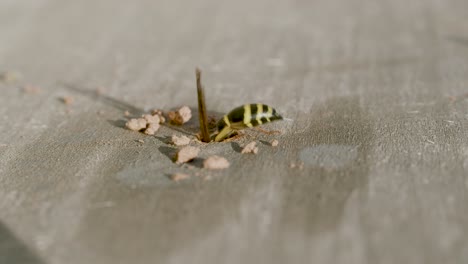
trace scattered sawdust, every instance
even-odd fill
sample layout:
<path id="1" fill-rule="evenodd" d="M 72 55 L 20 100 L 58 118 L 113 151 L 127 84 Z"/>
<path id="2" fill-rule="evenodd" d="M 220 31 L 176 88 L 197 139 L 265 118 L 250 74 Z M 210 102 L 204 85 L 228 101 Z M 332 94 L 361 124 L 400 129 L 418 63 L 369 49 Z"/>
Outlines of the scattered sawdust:
<path id="1" fill-rule="evenodd" d="M 190 146 L 187 146 L 179 150 L 176 156 L 176 163 L 178 164 L 185 163 L 192 160 L 197 157 L 200 150 L 199 148 Z"/>
<path id="2" fill-rule="evenodd" d="M 304 163 L 302 162 L 294 163 L 296 162 L 291 162 L 290 164 L 290 168 L 299 168 L 297 169 L 302 170 L 304 166 Z"/>
<path id="3" fill-rule="evenodd" d="M 95 91 L 98 96 L 99 94 L 99 96 L 104 94 L 106 89 L 102 86 L 98 86 Z"/>
<path id="4" fill-rule="evenodd" d="M 256 146 L 256 142 L 254 141 L 252 142 L 251 142 L 244 147 L 241 152 L 243 154 L 251 153 L 256 154 L 258 153 L 258 147 Z"/>
<path id="5" fill-rule="evenodd" d="M 65 96 L 60 98 L 62 102 L 66 105 L 72 105 L 74 101 L 74 98 L 70 96 Z"/>
<path id="6" fill-rule="evenodd" d="M 203 162 L 203 164 L 204 168 L 211 169 L 225 169 L 229 167 L 230 165 L 230 164 L 227 159 L 223 158 L 224 157 L 216 156 L 217 155 L 209 157 Z"/>
<path id="7" fill-rule="evenodd" d="M 144 118 L 147 122 L 149 124 L 159 124 L 160 122 L 159 116 L 157 115 L 144 114 L 143 116 L 142 114 L 142 118 Z"/>
<path id="8" fill-rule="evenodd" d="M 37 94 L 41 92 L 41 88 L 39 86 L 31 85 L 26 85 L 23 87 L 23 91 L 28 94 Z"/>
<path id="9" fill-rule="evenodd" d="M 201 180 L 207 181 L 212 179 L 212 176 L 210 175 L 205 175 L 201 177 L 203 179 Z"/>
<path id="10" fill-rule="evenodd" d="M 171 123 L 177 125 L 181 125 L 187 122 L 191 119 L 192 116 L 190 108 L 188 106 L 184 106 L 179 109 L 180 110 L 175 111 L 171 111 L 168 113 L 168 117 L 169 117 Z"/>
<path id="11" fill-rule="evenodd" d="M 147 125 L 147 121 L 143 118 L 137 118 L 139 119 L 134 118 L 132 119 L 131 119 L 126 123 L 126 127 L 131 130 L 135 131 L 139 131 L 145 129 Z"/>
<path id="12" fill-rule="evenodd" d="M 272 147 L 274 147 L 278 146 L 279 142 L 279 141 L 275 139 L 276 140 L 271 141 L 270 143 Z"/>
<path id="13" fill-rule="evenodd" d="M 126 124 L 126 127 L 131 130 L 136 131 L 140 131 L 144 130 L 144 133 L 148 135 L 153 135 L 159 130 L 161 121 L 160 117 L 157 115 L 144 114 L 141 118 L 133 118 L 129 120 Z M 127 114 L 128 110 L 124 113 Z"/>
<path id="14" fill-rule="evenodd" d="M 125 117 L 129 117 L 131 115 L 129 111 L 125 111 L 124 114 Z"/>
<path id="15" fill-rule="evenodd" d="M 158 109 L 153 109 L 151 113 L 153 116 L 156 115 L 159 117 L 161 125 L 163 123 L 165 123 L 165 121 L 164 112 L 162 110 Z"/>
<path id="16" fill-rule="evenodd" d="M 190 175 L 182 173 L 176 173 L 172 175 L 171 174 L 170 179 L 177 182 L 178 181 L 185 180 L 190 178 Z"/>
<path id="17" fill-rule="evenodd" d="M 145 131 L 143 132 L 148 135 L 153 135 L 158 131 L 160 127 L 159 123 L 149 123 Z"/>
<path id="18" fill-rule="evenodd" d="M 174 145 L 178 146 L 182 146 L 187 145 L 189 144 L 191 140 L 186 136 L 181 136 L 179 137 L 175 135 L 172 136 L 172 141 Z"/>

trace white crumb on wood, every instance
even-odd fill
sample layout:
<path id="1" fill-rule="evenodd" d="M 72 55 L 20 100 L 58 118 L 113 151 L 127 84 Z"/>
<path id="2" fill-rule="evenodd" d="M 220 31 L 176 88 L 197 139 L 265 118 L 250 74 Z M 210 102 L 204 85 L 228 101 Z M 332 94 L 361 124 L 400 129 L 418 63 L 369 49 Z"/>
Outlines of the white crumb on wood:
<path id="1" fill-rule="evenodd" d="M 151 111 L 151 113 L 153 116 L 156 115 L 159 117 L 161 125 L 162 123 L 166 123 L 165 122 L 164 112 L 162 110 L 158 109 L 155 109 Z"/>
<path id="2" fill-rule="evenodd" d="M 291 162 L 289 167 L 292 168 L 299 168 L 297 169 L 302 170 L 304 167 L 304 163 L 302 162 L 294 163 L 296 162 Z"/>
<path id="3" fill-rule="evenodd" d="M 190 175 L 182 173 L 176 173 L 172 175 L 171 175 L 170 179 L 177 182 L 178 181 L 184 180 L 190 178 Z"/>
<path id="4" fill-rule="evenodd" d="M 258 152 L 258 147 L 256 146 L 256 142 L 254 141 L 252 142 L 251 142 L 244 147 L 241 152 L 243 154 L 250 153 L 257 154 Z"/>
<path id="5" fill-rule="evenodd" d="M 190 146 L 187 146 L 179 150 L 176 156 L 176 163 L 179 164 L 187 162 L 192 160 L 197 157 L 200 150 L 199 148 Z"/>
<path id="6" fill-rule="evenodd" d="M 106 88 L 102 86 L 98 86 L 95 91 L 97 95 L 103 95 L 105 93 L 106 89 Z"/>
<path id="7" fill-rule="evenodd" d="M 230 164 L 227 159 L 223 158 L 224 157 L 216 156 L 217 155 L 209 157 L 203 163 L 204 168 L 211 169 L 225 169 L 229 167 L 230 165 Z"/>
<path id="8" fill-rule="evenodd" d="M 172 124 L 181 125 L 187 122 L 191 119 L 192 116 L 190 108 L 188 106 L 184 106 L 179 109 L 180 110 L 174 111 L 172 111 L 168 113 L 168 116 Z"/>
<path id="9" fill-rule="evenodd" d="M 172 137 L 172 141 L 174 145 L 178 146 L 182 146 L 187 145 L 189 144 L 191 140 L 186 136 L 182 136 L 178 137 L 177 135 L 173 135 Z"/>
<path id="10" fill-rule="evenodd" d="M 134 119 L 136 118 L 132 119 L 131 119 L 126 123 L 126 127 L 131 130 L 135 131 L 139 131 L 146 128 L 147 124 L 147 121 L 143 118 Z"/>
<path id="11" fill-rule="evenodd" d="M 138 140 L 137 141 L 137 142 L 142 143 L 144 143 L 144 140 L 140 139 Z"/>
<path id="12" fill-rule="evenodd" d="M 145 134 L 149 135 L 153 135 L 158 131 L 160 127 L 159 123 L 149 123 L 147 127 L 144 132 Z"/>
<path id="13" fill-rule="evenodd" d="M 39 86 L 31 85 L 26 85 L 23 87 L 23 91 L 28 94 L 36 94 L 41 92 L 41 88 Z"/>
<path id="14" fill-rule="evenodd" d="M 145 114 L 141 116 L 143 117 L 141 118 L 144 118 L 146 120 L 148 124 L 158 124 L 160 123 L 160 119 L 158 115 L 155 115 Z"/>
<path id="15" fill-rule="evenodd" d="M 278 146 L 279 143 L 278 140 L 274 139 L 276 140 L 271 141 L 271 143 L 270 143 L 272 147 L 274 147 Z"/>
<path id="16" fill-rule="evenodd" d="M 65 97 L 61 97 L 61 100 L 64 104 L 69 105 L 73 104 L 74 100 L 74 98 L 70 96 L 63 96 Z"/>
<path id="17" fill-rule="evenodd" d="M 129 111 L 125 111 L 124 114 L 125 118 L 126 117 L 130 116 L 130 112 Z"/>

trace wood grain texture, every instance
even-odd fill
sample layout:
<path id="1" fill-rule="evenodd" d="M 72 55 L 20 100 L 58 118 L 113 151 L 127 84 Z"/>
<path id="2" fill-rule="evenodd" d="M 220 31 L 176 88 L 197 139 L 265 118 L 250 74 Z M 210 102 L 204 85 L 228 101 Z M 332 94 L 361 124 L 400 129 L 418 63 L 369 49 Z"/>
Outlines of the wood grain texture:
<path id="1" fill-rule="evenodd" d="M 84 0 L 80 1 L 36 0 L 0 0 L 0 71 L 18 71 L 23 77 L 15 83 L 0 83 L 0 252 L 10 252 L 2 258 L 19 263 L 425 263 L 468 263 L 468 144 L 468 101 L 468 2 L 460 0 L 437 1 L 433 0 L 267 1 Z M 166 136 L 184 132 L 164 126 L 154 138 L 123 129 L 125 109 L 137 115 L 152 108 L 168 109 L 182 105 L 196 106 L 196 94 L 193 72 L 196 66 L 202 67 L 208 112 L 223 113 L 245 103 L 264 103 L 275 107 L 281 114 L 295 121 L 272 123 L 268 128 L 283 131 L 279 137 L 249 132 L 259 139 L 258 155 L 241 155 L 238 149 L 250 140 L 202 146 L 201 156 L 222 155 L 232 163 L 228 170 L 216 172 L 200 170 L 200 160 L 195 161 L 193 169 L 174 164 L 170 158 L 176 149 L 168 144 Z M 173 182 L 167 177 L 176 172 L 211 176 L 208 181 L 195 176 L 189 181 Z M 36 94 L 25 93 L 21 87 L 28 84 L 39 86 L 42 90 Z M 67 107 L 58 99 L 70 95 L 75 101 Z M 275 137 L 280 145 L 273 149 L 267 142 Z M 303 164 L 303 168 L 290 168 L 291 163 Z"/>

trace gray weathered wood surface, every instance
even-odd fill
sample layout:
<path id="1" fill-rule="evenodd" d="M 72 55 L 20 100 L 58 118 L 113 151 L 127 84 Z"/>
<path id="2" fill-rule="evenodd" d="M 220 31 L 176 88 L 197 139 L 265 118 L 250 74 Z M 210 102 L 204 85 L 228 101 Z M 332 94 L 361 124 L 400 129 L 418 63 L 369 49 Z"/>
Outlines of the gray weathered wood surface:
<path id="1" fill-rule="evenodd" d="M 0 0 L 0 70 L 22 73 L 18 82 L 0 83 L 0 263 L 388 263 L 468 263 L 468 134 L 467 130 L 468 104 L 464 97 L 468 90 L 468 1 L 405 0 L 295 1 L 216 1 L 34 0 Z M 169 158 L 173 150 L 164 137 L 182 132 L 163 127 L 155 138 L 123 129 L 123 111 L 130 110 L 134 115 L 155 107 L 167 109 L 182 105 L 196 106 L 194 66 L 203 68 L 209 111 L 223 113 L 246 102 L 261 102 L 271 104 L 294 121 L 277 123 L 269 127 L 284 132 L 279 136 L 259 135 L 259 155 L 240 155 L 237 143 L 211 144 L 202 148 L 201 158 L 216 154 L 229 158 L 232 167 L 222 172 L 212 172 L 201 169 L 175 165 Z M 212 176 L 210 181 L 198 177 L 175 183 L 166 177 L 175 171 Z M 27 84 L 38 86 L 42 89 L 36 94 L 24 92 L 22 87 Z M 67 106 L 58 99 L 62 96 L 74 97 L 73 105 Z M 278 149 L 262 143 L 273 138 L 280 140 Z M 304 169 L 290 168 L 291 162 L 304 162 Z M 100 86 L 102 96 L 93 92 Z"/>

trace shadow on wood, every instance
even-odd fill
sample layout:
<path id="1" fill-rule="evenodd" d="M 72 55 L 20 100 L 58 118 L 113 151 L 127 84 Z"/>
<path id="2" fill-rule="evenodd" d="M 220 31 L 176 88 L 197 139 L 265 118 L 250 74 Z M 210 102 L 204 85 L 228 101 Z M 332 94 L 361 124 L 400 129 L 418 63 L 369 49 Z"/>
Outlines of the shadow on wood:
<path id="1" fill-rule="evenodd" d="M 38 264 L 45 263 L 36 255 L 25 245 L 15 237 L 7 227 L 0 223 L 0 263 L 7 263 L 16 264 L 14 263 L 23 264 Z"/>

